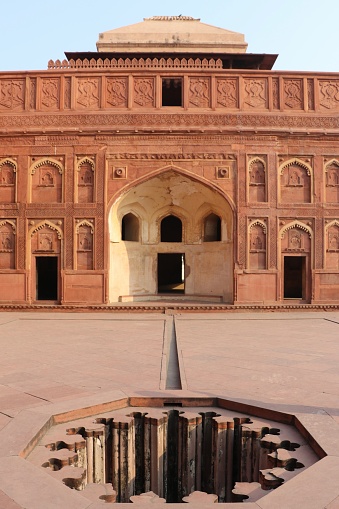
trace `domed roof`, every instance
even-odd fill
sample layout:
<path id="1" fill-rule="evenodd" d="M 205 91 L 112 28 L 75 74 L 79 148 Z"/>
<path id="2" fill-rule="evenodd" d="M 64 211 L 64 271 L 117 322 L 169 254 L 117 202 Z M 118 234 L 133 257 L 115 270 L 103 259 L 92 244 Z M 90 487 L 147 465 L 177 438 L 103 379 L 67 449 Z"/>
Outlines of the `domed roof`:
<path id="1" fill-rule="evenodd" d="M 231 31 L 200 22 L 200 19 L 179 15 L 181 16 L 156 16 L 149 18 L 144 18 L 143 22 L 138 23 L 100 33 L 97 48 L 98 52 L 119 52 L 146 53 L 158 52 L 185 53 L 189 52 L 200 53 L 246 53 L 247 45 L 243 34 Z"/>

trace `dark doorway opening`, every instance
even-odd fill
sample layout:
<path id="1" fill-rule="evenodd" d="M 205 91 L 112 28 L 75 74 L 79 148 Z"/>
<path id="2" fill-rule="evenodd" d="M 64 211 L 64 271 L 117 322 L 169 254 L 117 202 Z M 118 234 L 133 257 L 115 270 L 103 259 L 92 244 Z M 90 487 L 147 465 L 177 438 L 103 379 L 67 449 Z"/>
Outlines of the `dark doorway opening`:
<path id="1" fill-rule="evenodd" d="M 158 293 L 167 293 L 184 294 L 185 290 L 184 275 L 184 253 L 158 253 Z"/>
<path id="2" fill-rule="evenodd" d="M 36 258 L 36 300 L 50 300 L 54 301 L 58 300 L 58 257 L 52 256 L 41 256 Z"/>
<path id="3" fill-rule="evenodd" d="M 306 257 L 302 256 L 284 256 L 284 299 L 301 299 L 305 298 L 305 293 L 304 289 L 305 283 L 305 269 Z"/>
<path id="4" fill-rule="evenodd" d="M 182 78 L 162 78 L 162 106 L 182 106 Z"/>

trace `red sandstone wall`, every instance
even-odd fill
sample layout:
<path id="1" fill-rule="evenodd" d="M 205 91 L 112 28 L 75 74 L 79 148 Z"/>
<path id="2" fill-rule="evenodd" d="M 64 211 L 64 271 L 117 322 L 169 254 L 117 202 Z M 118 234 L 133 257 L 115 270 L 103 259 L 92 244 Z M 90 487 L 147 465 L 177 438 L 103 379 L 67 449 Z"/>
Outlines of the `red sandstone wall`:
<path id="1" fill-rule="evenodd" d="M 35 262 L 38 256 L 58 257 L 58 303 L 103 303 L 108 301 L 108 277 L 110 271 L 120 269 L 109 265 L 108 215 L 110 206 L 119 195 L 140 179 L 173 165 L 223 193 L 234 209 L 234 302 L 276 302 L 284 299 L 284 257 L 303 257 L 305 262 L 302 300 L 308 302 L 339 302 L 339 157 L 338 144 L 339 76 L 332 75 L 199 69 L 89 69 L 74 69 L 65 65 L 39 73 L 2 73 L 0 79 L 0 302 L 33 302 L 36 298 Z M 183 77 L 183 107 L 161 107 L 161 79 L 163 75 Z"/>

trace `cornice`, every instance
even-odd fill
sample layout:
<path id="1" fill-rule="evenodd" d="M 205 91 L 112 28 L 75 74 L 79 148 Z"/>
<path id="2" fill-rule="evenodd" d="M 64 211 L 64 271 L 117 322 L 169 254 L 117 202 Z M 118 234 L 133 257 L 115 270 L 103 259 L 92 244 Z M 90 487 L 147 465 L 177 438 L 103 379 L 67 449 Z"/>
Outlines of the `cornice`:
<path id="1" fill-rule="evenodd" d="M 108 131 L 112 132 L 128 131 L 136 133 L 140 130 L 152 133 L 152 129 L 160 128 L 176 133 L 190 129 L 194 132 L 205 132 L 219 130 L 227 130 L 241 132 L 241 128 L 253 129 L 257 131 L 270 128 L 274 130 L 273 134 L 282 130 L 305 129 L 339 129 L 339 116 L 304 115 L 262 114 L 229 113 L 223 114 L 213 112 L 207 113 L 121 113 L 114 114 L 110 113 L 83 113 L 48 114 L 35 112 L 31 114 L 12 115 L 0 115 L 0 128 L 10 135 L 12 130 L 20 129 L 25 134 L 31 134 L 30 129 L 38 130 L 43 134 L 48 130 L 72 129 L 74 134 L 90 131 Z"/>

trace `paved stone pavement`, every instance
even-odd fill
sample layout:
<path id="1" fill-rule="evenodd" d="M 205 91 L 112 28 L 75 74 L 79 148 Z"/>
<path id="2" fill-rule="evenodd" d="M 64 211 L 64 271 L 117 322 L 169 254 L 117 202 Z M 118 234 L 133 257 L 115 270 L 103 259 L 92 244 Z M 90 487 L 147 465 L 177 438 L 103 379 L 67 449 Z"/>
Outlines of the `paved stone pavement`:
<path id="1" fill-rule="evenodd" d="M 174 322 L 175 326 L 182 391 L 170 389 L 172 394 L 209 394 L 295 414 L 301 413 L 313 419 L 326 416 L 332 425 L 326 428 L 326 439 L 339 442 L 339 312 L 187 313 L 162 314 L 26 312 L 2 312 L 0 317 L 0 430 L 5 433 L 22 411 L 70 401 L 80 398 L 90 398 L 101 393 L 115 390 L 127 395 L 136 394 L 150 396 L 166 392 L 166 349 L 166 335 Z M 333 475 L 325 476 L 323 483 L 332 482 L 329 492 L 323 485 L 324 492 L 333 494 L 315 501 L 313 497 L 305 506 L 298 503 L 297 507 L 339 509 L 339 475 L 336 469 L 337 492 L 333 487 Z M 3 487 L 0 467 L 0 509 L 26 507 L 7 495 Z M 267 506 L 263 502 L 259 507 L 271 509 L 286 507 L 273 502 Z M 339 465 L 328 463 L 330 472 Z M 177 360 L 169 359 L 169 365 Z M 288 503 L 287 509 L 295 506 Z"/>

